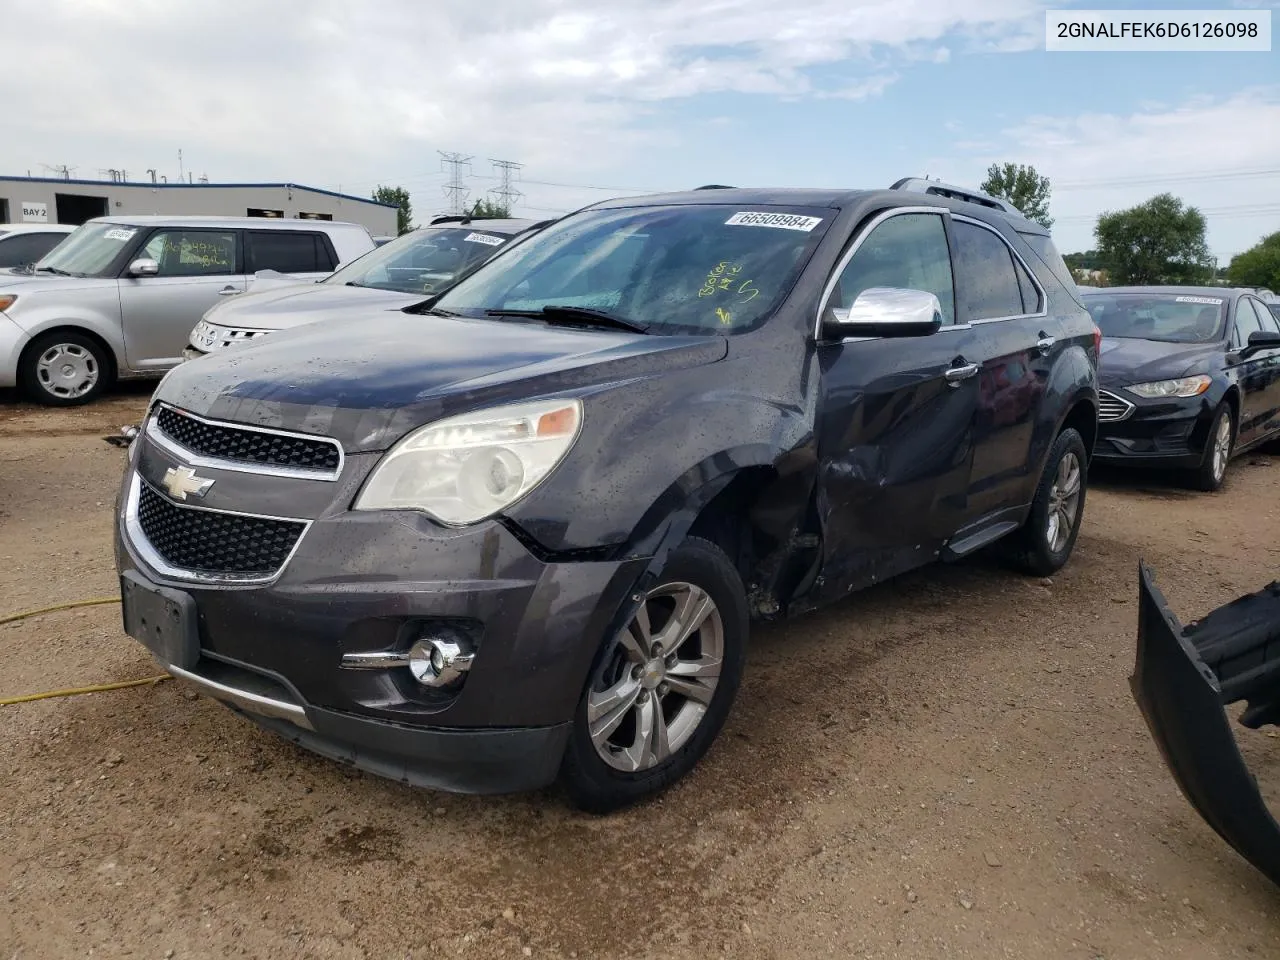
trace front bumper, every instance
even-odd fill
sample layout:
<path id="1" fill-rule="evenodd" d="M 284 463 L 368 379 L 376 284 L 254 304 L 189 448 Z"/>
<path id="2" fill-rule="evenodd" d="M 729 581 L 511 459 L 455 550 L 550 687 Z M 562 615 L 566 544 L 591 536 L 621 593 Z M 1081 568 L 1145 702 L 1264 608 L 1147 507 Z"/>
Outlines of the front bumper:
<path id="1" fill-rule="evenodd" d="M 262 512 L 288 517 L 288 503 L 313 518 L 278 578 L 258 585 L 203 581 L 161 572 L 129 519 L 130 493 L 139 473 L 153 479 L 181 461 L 143 437 L 138 442 L 116 520 L 117 569 L 192 597 L 196 615 L 200 659 L 189 669 L 161 664 L 258 722 L 311 750 L 410 783 L 469 792 L 502 792 L 535 788 L 553 780 L 590 667 L 646 560 L 559 562 L 537 556 L 497 521 L 453 531 L 411 512 L 355 513 L 345 508 L 377 456 L 350 455 L 337 483 L 256 478 L 200 467 L 238 497 L 268 486 L 280 509 Z M 462 629 L 475 640 L 475 662 L 458 690 L 421 686 L 406 667 L 349 670 L 340 666 L 344 654 L 406 651 L 423 632 L 445 625 Z M 308 507 L 308 496 L 331 500 L 323 510 Z"/>
<path id="2" fill-rule="evenodd" d="M 1218 834 L 1272 881 L 1280 885 L 1280 825 L 1271 815 L 1234 739 L 1224 705 L 1246 699 L 1250 705 L 1240 720 L 1247 728 L 1280 722 L 1280 583 L 1220 608 L 1184 629 L 1153 582 L 1148 567 L 1140 566 L 1138 637 L 1135 670 L 1130 679 L 1132 693 L 1166 762 L 1184 796 Z"/>
<path id="3" fill-rule="evenodd" d="M 1106 391 L 1132 406 L 1132 410 L 1121 420 L 1099 422 L 1099 435 L 1095 446 L 1094 459 L 1106 464 L 1166 468 L 1196 468 L 1202 462 L 1216 405 L 1205 394 L 1197 397 L 1154 400 L 1142 400 L 1114 387 Z"/>
<path id="4" fill-rule="evenodd" d="M 17 385 L 18 364 L 23 349 L 30 340 L 30 336 L 5 314 L 0 311 L 0 388 L 13 387 Z"/>

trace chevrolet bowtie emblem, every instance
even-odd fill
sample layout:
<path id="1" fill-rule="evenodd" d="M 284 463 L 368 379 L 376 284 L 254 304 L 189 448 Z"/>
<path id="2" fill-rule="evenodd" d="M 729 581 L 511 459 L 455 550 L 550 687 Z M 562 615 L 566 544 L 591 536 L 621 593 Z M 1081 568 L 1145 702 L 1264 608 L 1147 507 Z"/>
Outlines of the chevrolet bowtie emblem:
<path id="1" fill-rule="evenodd" d="M 197 476 L 192 468 L 187 467 L 167 468 L 162 480 L 162 484 L 173 499 L 184 501 L 190 496 L 202 498 L 214 484 L 214 480 Z"/>

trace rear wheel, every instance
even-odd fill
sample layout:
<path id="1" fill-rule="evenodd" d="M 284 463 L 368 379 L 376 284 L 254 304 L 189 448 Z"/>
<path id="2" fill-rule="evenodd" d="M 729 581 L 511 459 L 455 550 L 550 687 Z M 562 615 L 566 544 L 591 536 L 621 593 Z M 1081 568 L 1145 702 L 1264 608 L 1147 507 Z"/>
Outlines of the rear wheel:
<path id="1" fill-rule="evenodd" d="M 718 735 L 736 695 L 745 658 L 748 618 L 744 587 L 738 573 L 722 550 L 706 540 L 689 538 L 671 555 L 656 586 L 649 590 L 630 622 L 603 652 L 579 704 L 561 775 L 574 804 L 590 812 L 607 813 L 657 793 L 691 770 Z"/>
<path id="2" fill-rule="evenodd" d="M 1066 428 L 1059 434 L 1050 452 L 1027 519 L 1022 529 L 1010 537 L 1011 557 L 1016 566 L 1031 575 L 1047 576 L 1061 569 L 1070 557 L 1082 521 L 1087 487 L 1087 454 L 1081 435 L 1074 428 Z"/>
<path id="3" fill-rule="evenodd" d="M 1224 481 L 1227 467 L 1231 458 L 1235 436 L 1234 416 L 1230 405 L 1224 402 L 1218 408 L 1211 423 L 1208 438 L 1201 465 L 1195 471 L 1192 478 L 1194 486 L 1199 490 L 1210 492 L 1220 489 Z"/>
<path id="4" fill-rule="evenodd" d="M 34 339 L 23 353 L 18 372 L 20 384 L 28 397 L 38 403 L 54 406 L 68 406 L 88 403 L 97 397 L 107 386 L 112 376 L 111 361 L 103 347 L 93 338 L 80 333 L 56 331 Z"/>

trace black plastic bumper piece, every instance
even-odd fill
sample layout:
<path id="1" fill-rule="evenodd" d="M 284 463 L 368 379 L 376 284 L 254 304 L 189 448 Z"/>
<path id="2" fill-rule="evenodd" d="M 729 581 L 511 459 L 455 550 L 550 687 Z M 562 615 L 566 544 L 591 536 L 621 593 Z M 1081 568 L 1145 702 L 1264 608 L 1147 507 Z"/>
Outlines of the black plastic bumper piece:
<path id="1" fill-rule="evenodd" d="M 456 729 L 407 727 L 310 707 L 306 711 L 314 730 L 306 730 L 286 720 L 258 715 L 230 706 L 235 712 L 308 750 L 375 775 L 419 787 L 466 794 L 495 794 L 518 793 L 544 788 L 556 779 L 572 724 L 530 728 Z"/>
<path id="2" fill-rule="evenodd" d="M 1168 766 L 1184 796 L 1220 836 L 1273 882 L 1280 884 L 1280 825 L 1271 815 L 1237 746 L 1224 705 L 1248 697 L 1256 726 L 1280 694 L 1280 584 L 1225 605 L 1187 629 L 1182 626 L 1155 585 L 1148 567 L 1141 563 L 1136 665 L 1130 681 L 1133 695 Z"/>

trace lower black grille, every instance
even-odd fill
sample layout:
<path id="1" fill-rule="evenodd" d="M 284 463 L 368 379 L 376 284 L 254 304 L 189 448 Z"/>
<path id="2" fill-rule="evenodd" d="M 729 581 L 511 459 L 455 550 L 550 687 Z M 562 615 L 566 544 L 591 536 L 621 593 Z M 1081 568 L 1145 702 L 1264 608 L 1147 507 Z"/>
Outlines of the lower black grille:
<path id="1" fill-rule="evenodd" d="M 138 512 L 139 526 L 153 549 L 170 565 L 183 570 L 224 576 L 269 577 L 282 567 L 306 526 L 304 522 L 267 519 L 177 506 L 141 482 L 139 491 Z"/>
<path id="2" fill-rule="evenodd" d="M 313 438 L 264 432 L 248 428 L 208 423 L 162 405 L 157 412 L 157 425 L 163 433 L 188 450 L 207 457 L 266 466 L 280 466 L 321 471 L 336 471 L 340 463 L 340 451 L 336 442 L 327 438 Z"/>

